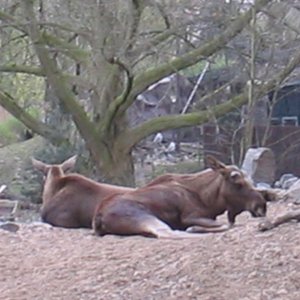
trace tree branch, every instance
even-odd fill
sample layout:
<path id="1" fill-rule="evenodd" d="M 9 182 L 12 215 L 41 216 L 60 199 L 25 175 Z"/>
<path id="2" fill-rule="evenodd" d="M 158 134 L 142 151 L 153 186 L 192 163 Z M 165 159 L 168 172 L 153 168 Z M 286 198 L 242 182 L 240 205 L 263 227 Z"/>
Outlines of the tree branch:
<path id="1" fill-rule="evenodd" d="M 161 32 L 151 39 L 142 43 L 143 44 L 138 47 L 134 48 L 130 51 L 128 52 L 128 56 L 132 57 L 136 57 L 145 52 L 147 49 L 152 48 L 156 46 L 162 42 L 166 40 L 172 36 L 176 36 L 180 30 L 179 26 L 174 28 L 175 27 L 167 29 L 162 32 Z M 188 21 L 181 25 L 180 27 L 184 28 L 188 25 L 190 25 L 194 23 L 195 22 Z"/>
<path id="2" fill-rule="evenodd" d="M 195 112 L 184 115 L 168 115 L 152 119 L 124 133 L 119 137 L 117 142 L 120 143 L 129 150 L 136 144 L 143 139 L 152 134 L 161 131 L 203 124 L 214 118 L 220 117 L 247 103 L 248 97 L 248 92 L 247 90 L 226 102 L 215 106 L 209 109 L 199 112 Z M 254 93 L 254 98 L 260 98 L 270 91 L 278 87 L 297 66 L 300 65 L 300 53 L 298 53 L 293 57 L 291 58 L 287 66 L 279 74 L 260 86 L 256 86 L 256 90 Z"/>
<path id="3" fill-rule="evenodd" d="M 21 65 L 9 64 L 7 65 L 0 65 L 0 72 L 15 73 L 22 73 L 41 77 L 45 77 L 46 75 L 41 68 L 25 65 Z M 89 82 L 78 76 L 62 73 L 62 76 L 71 84 L 75 84 L 82 87 L 89 89 L 93 87 L 92 86 Z"/>
<path id="4" fill-rule="evenodd" d="M 52 60 L 49 52 L 41 42 L 42 38 L 38 28 L 34 13 L 33 3 L 32 0 L 24 0 L 22 3 L 27 18 L 29 23 L 28 30 L 29 35 L 34 45 L 38 57 L 48 79 L 56 93 L 56 95 L 71 115 L 76 126 L 83 139 L 85 140 L 87 147 L 94 158 L 98 155 L 93 151 L 98 149 L 100 145 L 98 140 L 93 138 L 98 135 L 97 134 L 96 130 L 82 107 L 77 102 L 67 83 L 65 82 L 65 78 L 56 66 L 54 61 Z"/>
<path id="5" fill-rule="evenodd" d="M 164 10 L 164 7 L 160 3 L 148 1 L 149 2 L 138 0 L 132 0 L 133 12 L 133 20 L 131 28 L 130 41 L 130 47 L 128 47 L 126 52 L 128 56 L 133 57 L 137 57 L 143 52 L 150 47 L 155 46 L 178 32 L 179 28 L 172 28 L 170 31 L 170 22 L 167 15 Z M 136 36 L 140 21 L 143 10 L 148 6 L 151 6 L 157 9 L 161 15 L 164 21 L 167 30 L 165 30 L 161 33 L 157 35 L 152 39 L 143 43 L 142 45 L 134 49 L 133 46 L 133 41 Z M 190 21 L 186 23 L 190 23 Z"/>
<path id="6" fill-rule="evenodd" d="M 89 56 L 88 52 L 82 49 L 81 49 L 75 45 L 71 44 L 67 41 L 67 42 L 64 41 L 55 36 L 48 34 L 44 32 L 42 35 L 42 41 L 46 44 L 52 47 L 55 47 L 55 50 L 62 53 L 71 58 L 75 61 L 81 63 L 79 62 L 84 62 Z"/>
<path id="7" fill-rule="evenodd" d="M 81 49 L 76 46 L 64 41 L 53 35 L 47 33 L 43 33 L 40 38 L 39 42 L 42 43 L 42 41 L 50 46 L 59 48 L 55 49 L 63 53 L 77 62 L 81 62 L 88 58 L 89 54 L 86 50 Z M 30 35 L 26 29 L 26 25 L 27 27 L 30 23 L 30 19 L 26 24 L 18 22 L 16 18 L 0 10 L 0 19 L 6 24 L 18 30 L 27 35 Z M 78 34 L 82 34 L 82 32 L 78 32 L 74 28 L 73 32 Z M 66 27 L 61 27 L 62 30 L 66 30 Z M 41 23 L 36 22 L 37 27 Z M 87 35 L 84 36 L 87 37 Z"/>
<path id="8" fill-rule="evenodd" d="M 127 34 L 128 35 L 127 39 L 127 43 L 125 53 L 129 51 L 132 49 L 134 42 L 135 38 L 136 38 L 140 22 L 142 13 L 145 6 L 143 2 L 143 1 L 136 0 L 132 0 L 131 2 L 132 6 L 132 14 L 131 19 L 132 21 L 128 29 Z"/>
<path id="9" fill-rule="evenodd" d="M 170 28 L 171 24 L 170 26 L 170 21 L 168 16 L 166 12 L 165 11 L 164 7 L 161 3 L 157 2 L 152 2 L 152 4 L 155 8 L 156 6 L 158 10 L 161 15 L 162 19 L 163 18 L 166 28 Z"/>
<path id="10" fill-rule="evenodd" d="M 68 140 L 60 134 L 56 128 L 52 128 L 39 121 L 33 117 L 17 104 L 16 100 L 12 96 L 5 92 L 0 90 L 0 105 L 20 121 L 28 128 L 35 133 L 40 135 L 45 138 L 49 140 L 54 144 L 59 144 Z"/>
<path id="11" fill-rule="evenodd" d="M 119 112 L 121 114 L 125 112 L 130 105 L 134 102 L 137 95 L 144 91 L 147 87 L 156 82 L 163 77 L 168 76 L 180 69 L 186 68 L 208 57 L 222 49 L 222 47 L 239 34 L 252 19 L 252 7 L 229 25 L 224 32 L 202 46 L 170 61 L 158 67 L 151 69 L 136 77 L 133 84 L 133 88 L 125 103 L 122 106 Z M 255 3 L 255 9 L 256 13 L 260 12 L 262 8 L 272 1 L 270 0 L 257 0 Z M 118 98 L 116 101 L 120 101 Z"/>
<path id="12" fill-rule="evenodd" d="M 0 72 L 15 73 L 23 73 L 31 75 L 39 76 L 40 77 L 44 77 L 45 75 L 42 70 L 41 68 L 25 65 L 17 65 L 13 63 L 12 64 L 2 65 L 0 65 Z"/>
<path id="13" fill-rule="evenodd" d="M 124 71 L 126 75 L 126 79 L 125 83 L 126 85 L 123 92 L 119 97 L 119 101 L 114 101 L 109 107 L 105 113 L 105 114 L 102 121 L 101 119 L 101 132 L 107 132 L 111 125 L 118 111 L 121 106 L 126 100 L 132 88 L 133 80 L 133 76 L 131 72 L 127 66 L 118 59 L 117 58 L 113 58 L 110 62 L 119 66 Z"/>

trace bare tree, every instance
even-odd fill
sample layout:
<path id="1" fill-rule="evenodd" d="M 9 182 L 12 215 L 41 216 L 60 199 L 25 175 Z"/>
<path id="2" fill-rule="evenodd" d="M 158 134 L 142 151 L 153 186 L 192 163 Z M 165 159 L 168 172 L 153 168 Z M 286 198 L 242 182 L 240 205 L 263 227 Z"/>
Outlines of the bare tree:
<path id="1" fill-rule="evenodd" d="M 57 100 L 56 106 L 68 115 L 85 144 L 98 171 L 105 181 L 128 185 L 134 185 L 132 151 L 135 145 L 148 136 L 156 132 L 170 129 L 202 124 L 214 117 L 219 117 L 246 103 L 248 98 L 248 90 L 227 101 L 212 107 L 207 110 L 178 115 L 166 115 L 145 122 L 134 127 L 130 127 L 126 112 L 134 102 L 137 96 L 158 80 L 191 66 L 221 52 L 245 30 L 253 17 L 252 7 L 243 9 L 238 5 L 219 0 L 211 9 L 207 1 L 170 1 L 123 0 L 105 1 L 98 0 L 80 1 L 42 1 L 25 0 L 20 2 L 11 0 L 7 2 L 15 7 L 14 11 L 0 10 L 1 27 L 6 27 L 23 36 L 35 53 L 31 62 L 22 65 L 6 63 L 0 66 L 0 72 L 25 73 L 45 78 Z M 33 131 L 56 144 L 71 143 L 68 131 L 62 131 L 33 117 L 27 113 L 14 97 L 0 87 L 0 104 Z M 300 54 L 296 51 L 289 55 L 290 60 L 282 70 L 259 85 L 253 86 L 253 97 L 258 98 L 282 82 L 300 62 Z M 272 0 L 257 0 L 253 5 L 255 13 L 265 17 Z M 176 55 L 174 44 L 179 37 L 182 45 Z"/>

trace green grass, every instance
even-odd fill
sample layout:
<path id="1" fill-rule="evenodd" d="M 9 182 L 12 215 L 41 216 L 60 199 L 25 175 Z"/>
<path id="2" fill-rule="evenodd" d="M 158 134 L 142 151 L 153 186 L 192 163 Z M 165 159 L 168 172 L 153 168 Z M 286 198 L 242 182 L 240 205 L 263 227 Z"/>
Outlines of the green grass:
<path id="1" fill-rule="evenodd" d="M 10 117 L 4 121 L 3 120 L 0 124 L 0 143 L 3 145 L 7 145 L 11 144 L 20 140 L 22 132 L 23 132 L 25 128 L 23 124 L 15 118 L 14 117 Z"/>
<path id="2" fill-rule="evenodd" d="M 2 121 L 0 121 L 0 146 L 4 146 L 24 140 L 24 135 L 26 128 L 19 120 L 12 116 L 9 116 L 9 117 Z M 39 119 L 40 111 L 35 107 L 31 107 L 26 110 L 29 114 L 35 118 Z"/>

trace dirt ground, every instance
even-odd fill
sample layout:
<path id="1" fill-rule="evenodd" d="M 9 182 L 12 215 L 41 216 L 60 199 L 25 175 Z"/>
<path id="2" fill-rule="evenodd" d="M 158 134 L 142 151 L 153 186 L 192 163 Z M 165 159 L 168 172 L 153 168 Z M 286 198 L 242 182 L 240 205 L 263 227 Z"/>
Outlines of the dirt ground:
<path id="1" fill-rule="evenodd" d="M 27 224 L 20 225 L 20 230 L 15 233 L 0 230 L 0 300 L 55 299 L 71 300 L 82 299 L 178 299 L 224 300 L 269 299 L 295 300 L 300 298 L 300 223 L 289 223 L 263 233 L 256 230 L 260 219 L 253 219 L 245 212 L 237 218 L 237 225 L 227 232 L 214 234 L 205 234 L 198 239 L 168 240 L 161 240 L 139 237 L 93 236 L 89 230 L 73 230 L 54 228 L 47 225 Z M 286 203 L 277 202 L 269 205 L 269 218 L 294 208 Z"/>

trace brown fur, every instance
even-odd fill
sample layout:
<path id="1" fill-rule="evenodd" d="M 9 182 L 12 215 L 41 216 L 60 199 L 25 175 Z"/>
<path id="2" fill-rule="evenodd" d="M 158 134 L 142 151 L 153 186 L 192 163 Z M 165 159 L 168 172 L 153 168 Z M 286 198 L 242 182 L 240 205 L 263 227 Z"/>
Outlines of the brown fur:
<path id="1" fill-rule="evenodd" d="M 243 211 L 248 211 L 254 216 L 264 216 L 266 212 L 266 202 L 262 195 L 248 182 L 243 173 L 236 166 L 226 166 L 211 156 L 209 160 L 212 168 L 199 173 L 186 175 L 172 174 L 167 174 L 157 178 L 146 186 L 123 195 L 113 195 L 103 200 L 96 209 L 93 224 L 94 231 L 100 235 L 110 233 L 124 235 L 138 234 L 146 236 L 161 237 L 194 237 L 196 235 L 181 231 L 186 229 L 190 232 L 211 232 L 222 231 L 229 228 L 215 221 L 216 217 L 227 210 L 229 223 L 233 224 L 237 215 Z"/>
<path id="2" fill-rule="evenodd" d="M 41 216 L 43 221 L 54 226 L 69 228 L 81 228 L 79 227 L 91 228 L 94 211 L 96 206 L 106 197 L 113 194 L 128 192 L 134 189 L 123 187 L 100 183 L 98 183 L 88 178 L 78 174 L 65 174 L 65 172 L 74 167 L 76 161 L 76 157 L 72 157 L 59 165 L 49 165 L 35 159 L 32 159 L 34 167 L 43 173 L 45 177 L 43 192 L 43 202 L 41 210 Z"/>

